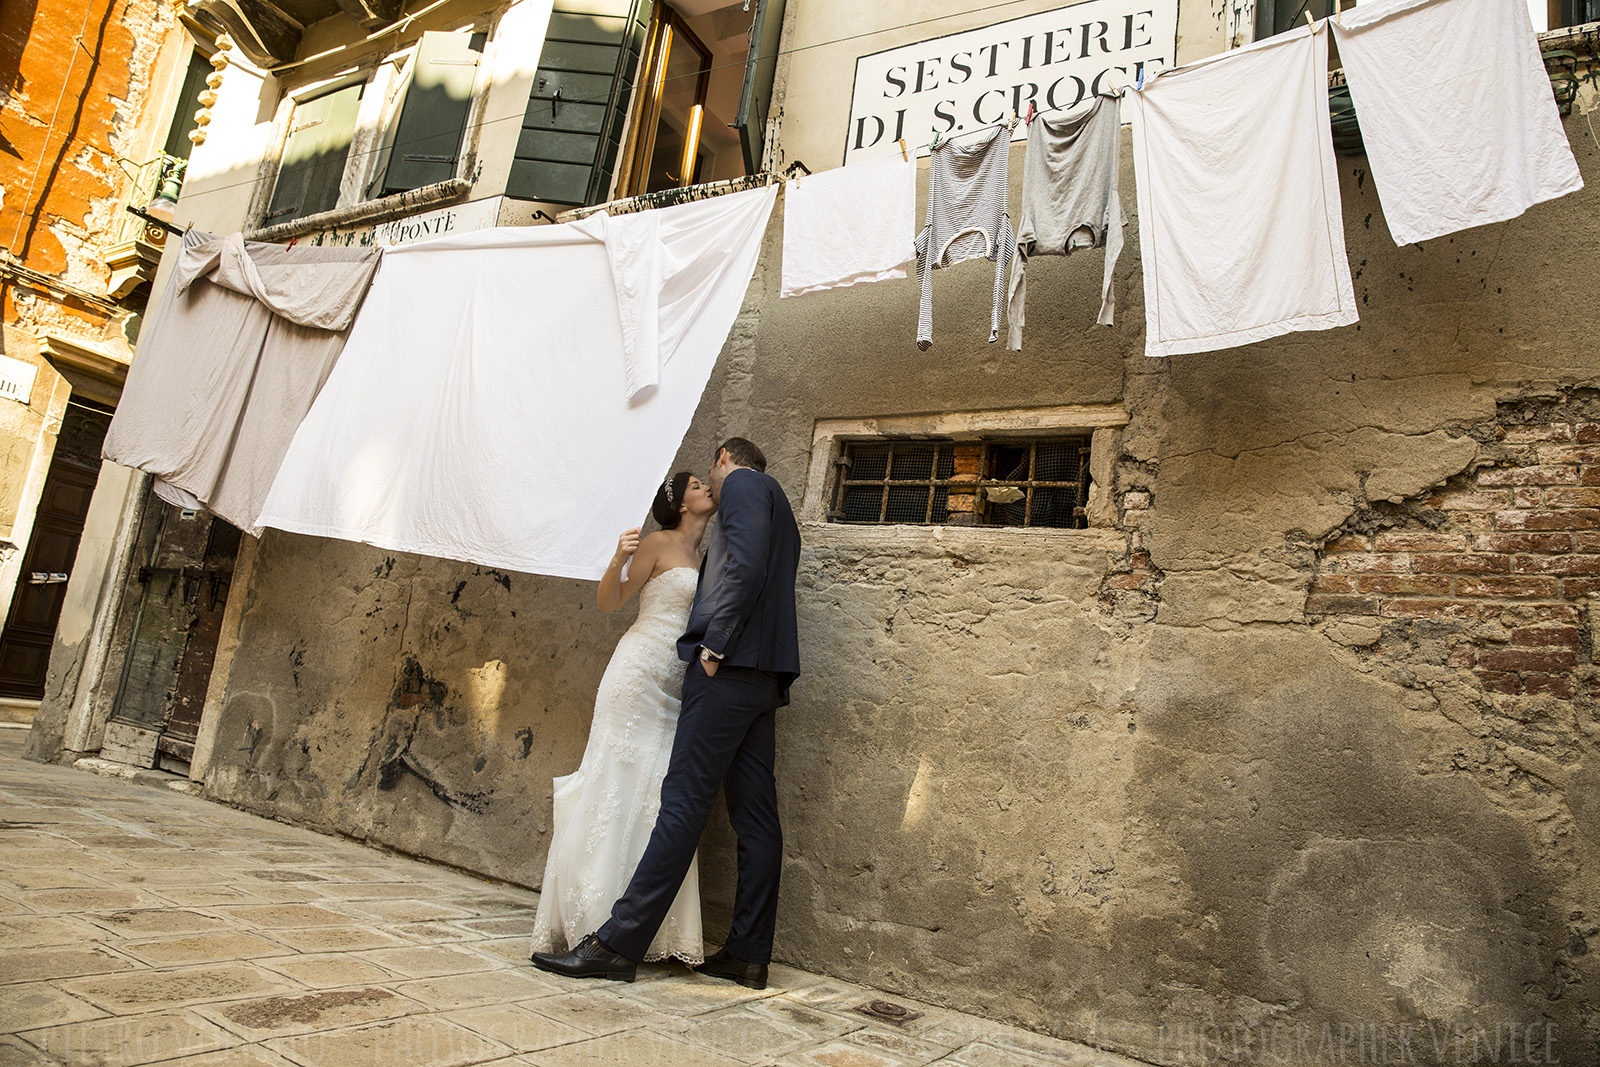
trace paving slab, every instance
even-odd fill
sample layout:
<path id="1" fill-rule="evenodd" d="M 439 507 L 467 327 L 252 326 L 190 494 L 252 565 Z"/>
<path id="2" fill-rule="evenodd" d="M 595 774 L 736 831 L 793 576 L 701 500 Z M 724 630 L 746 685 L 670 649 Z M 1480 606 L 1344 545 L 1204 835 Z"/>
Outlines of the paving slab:
<path id="1" fill-rule="evenodd" d="M 521 1006 L 537 1013 L 595 1036 L 666 1023 L 672 1017 L 607 991 L 575 992 L 525 1003 Z"/>
<path id="2" fill-rule="evenodd" d="M 681 1064 L 699 1067 L 744 1067 L 747 1062 L 649 1031 L 614 1034 L 585 1041 L 562 1045 L 525 1056 L 524 1060 L 539 1067 L 657 1067 L 666 1064 Z"/>
<path id="3" fill-rule="evenodd" d="M 229 929 L 230 925 L 226 920 L 215 915 L 182 908 L 167 907 L 163 908 L 144 908 L 104 913 L 89 913 L 83 917 L 110 932 L 127 937 L 148 937 L 160 934 L 196 933 Z"/>
<path id="4" fill-rule="evenodd" d="M 386 982 L 394 979 L 394 974 L 375 965 L 338 953 L 296 954 L 277 959 L 261 959 L 258 964 L 299 984 L 316 989 L 325 989 Z"/>
<path id="5" fill-rule="evenodd" d="M 53 1026 L 27 1032 L 19 1036 L 37 1048 L 71 1064 L 139 1065 L 158 1062 L 189 1054 L 230 1047 L 239 1043 L 232 1034 L 189 1012 L 170 1012 L 104 1019 Z"/>
<path id="6" fill-rule="evenodd" d="M 246 963 L 225 963 L 160 970 L 142 970 L 131 973 L 64 981 L 58 984 L 66 992 L 114 1014 L 133 1014 L 154 1009 L 274 993 L 292 987 L 279 976 Z"/>
<path id="7" fill-rule="evenodd" d="M 249 815 L 161 787 L 17 760 L 15 731 L 0 731 L 0 804 L 8 818 L 0 842 L 0 1067 L 112 1064 L 170 1067 L 612 1067 L 926 1067 L 1141 1067 L 1131 1060 L 783 965 L 771 967 L 769 988 L 758 991 L 693 974 L 679 964 L 645 964 L 634 983 L 587 982 L 534 971 L 526 957 L 537 893 Z M 853 1010 L 875 999 L 889 999 L 924 1014 L 901 1028 L 877 1022 Z"/>
<path id="8" fill-rule="evenodd" d="M 99 947 L 77 948 L 59 946 L 50 948 L 8 951 L 0 955 L 0 984 L 95 975 L 133 969 L 136 964 Z"/>
<path id="9" fill-rule="evenodd" d="M 434 945 L 373 950 L 359 954 L 358 958 L 408 978 L 435 977 L 489 970 L 493 965 L 480 955 L 449 946 Z"/>
<path id="10" fill-rule="evenodd" d="M 414 1016 L 362 1027 L 322 1032 L 268 1042 L 268 1046 L 305 1067 L 395 1067 L 402 1064 L 412 1067 L 460 1067 L 506 1056 L 510 1049 L 439 1016 Z"/>
<path id="11" fill-rule="evenodd" d="M 153 967 L 162 967 L 249 959 L 286 954 L 294 950 L 257 935 L 230 930 L 220 932 L 142 941 L 124 941 L 119 944 L 119 950 Z"/>
<path id="12" fill-rule="evenodd" d="M 7 1035 L 0 1038 L 0 1067 L 61 1067 L 62 1061 L 43 1052 L 19 1038 Z"/>
<path id="13" fill-rule="evenodd" d="M 497 1004 L 455 1011 L 450 1014 L 452 1021 L 508 1047 L 518 1053 L 525 1053 L 591 1039 L 592 1035 L 516 1005 Z"/>
<path id="14" fill-rule="evenodd" d="M 448 1009 L 530 1000 L 563 994 L 564 990 L 529 967 L 526 971 L 498 970 L 405 982 L 392 986 L 396 991 L 431 1008 Z"/>
<path id="15" fill-rule="evenodd" d="M 322 991 L 248 999 L 197 1009 L 209 1019 L 251 1041 L 259 1041 L 267 1038 L 327 1030 L 409 1015 L 418 1010 L 418 1003 L 377 985 L 358 988 Z"/>
<path id="16" fill-rule="evenodd" d="M 10 1033 L 32 1029 L 47 1024 L 79 1021 L 105 1017 L 107 1013 L 80 999 L 72 996 L 44 981 L 0 986 L 0 1032 Z"/>
<path id="17" fill-rule="evenodd" d="M 0 943 L 12 950 L 33 946 L 64 945 L 77 945 L 101 935 L 105 932 L 86 922 L 70 917 L 13 916 L 0 918 Z"/>

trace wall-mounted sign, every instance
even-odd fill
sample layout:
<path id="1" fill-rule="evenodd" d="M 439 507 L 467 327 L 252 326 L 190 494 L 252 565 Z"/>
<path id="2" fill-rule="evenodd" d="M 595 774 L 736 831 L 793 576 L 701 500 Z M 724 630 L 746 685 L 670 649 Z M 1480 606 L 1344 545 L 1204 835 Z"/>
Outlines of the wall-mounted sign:
<path id="1" fill-rule="evenodd" d="M 407 217 L 371 225 L 320 233 L 306 237 L 300 242 L 313 245 L 366 246 L 389 246 L 414 242 L 448 234 L 480 230 L 497 225 L 503 197 L 498 196 L 431 210 Z"/>
<path id="2" fill-rule="evenodd" d="M 863 56 L 857 61 L 844 163 L 859 156 L 876 156 L 902 138 L 924 155 L 935 133 L 950 137 L 1002 121 L 1013 111 L 1024 115 L 1031 101 L 1041 111 L 1069 111 L 1112 84 L 1136 84 L 1143 73 L 1174 65 L 1177 30 L 1177 0 L 1088 0 L 1082 3 Z M 1025 137 L 1025 128 L 1019 122 L 1014 137 Z"/>
<path id="3" fill-rule="evenodd" d="M 10 357 L 0 356 L 0 396 L 26 404 L 30 402 L 31 392 L 38 369 L 34 364 Z"/>

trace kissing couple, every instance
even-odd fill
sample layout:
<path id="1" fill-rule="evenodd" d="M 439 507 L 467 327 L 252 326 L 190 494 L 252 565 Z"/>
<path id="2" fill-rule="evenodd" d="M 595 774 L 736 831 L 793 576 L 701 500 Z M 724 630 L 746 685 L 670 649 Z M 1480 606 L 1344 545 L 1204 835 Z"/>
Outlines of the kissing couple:
<path id="1" fill-rule="evenodd" d="M 651 511 L 663 529 L 640 539 L 638 528 L 624 532 L 598 590 L 599 610 L 613 612 L 639 593 L 638 619 L 619 641 L 599 685 L 590 733 L 579 770 L 554 781 L 554 829 L 532 939 L 532 961 L 540 969 L 572 977 L 633 981 L 638 962 L 677 958 L 703 973 L 759 989 L 767 985 L 783 851 L 774 777 L 776 708 L 787 704 L 790 685 L 799 672 L 795 595 L 800 536 L 789 502 L 754 443 L 735 436 L 718 448 L 705 482 L 688 472 L 676 472 L 659 487 Z M 696 849 L 720 787 L 737 840 L 737 880 L 731 928 L 720 951 L 706 959 L 702 938 Z M 718 518 L 703 560 L 699 544 L 714 514 Z"/>

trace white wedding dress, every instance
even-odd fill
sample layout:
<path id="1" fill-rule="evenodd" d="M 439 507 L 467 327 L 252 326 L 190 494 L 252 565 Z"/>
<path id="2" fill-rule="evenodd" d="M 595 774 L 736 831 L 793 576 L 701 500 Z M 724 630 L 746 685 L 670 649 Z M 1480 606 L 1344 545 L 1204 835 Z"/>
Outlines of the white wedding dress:
<path id="1" fill-rule="evenodd" d="M 676 640 L 684 631 L 697 583 L 697 569 L 677 566 L 656 576 L 641 589 L 638 618 L 620 640 L 599 684 L 592 724 L 579 770 L 554 780 L 554 827 L 532 938 L 532 951 L 563 951 L 607 922 L 614 901 L 623 894 L 646 847 L 658 814 L 661 784 L 669 764 L 680 705 L 684 665 L 677 656 Z M 694 965 L 704 961 L 697 856 L 645 957 L 647 962 L 675 958 Z"/>

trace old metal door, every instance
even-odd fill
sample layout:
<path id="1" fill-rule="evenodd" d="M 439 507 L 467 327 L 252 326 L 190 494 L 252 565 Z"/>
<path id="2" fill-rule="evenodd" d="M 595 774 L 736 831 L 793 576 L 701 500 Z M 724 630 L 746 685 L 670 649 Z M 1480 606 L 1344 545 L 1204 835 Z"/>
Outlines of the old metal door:
<path id="1" fill-rule="evenodd" d="M 229 523 L 202 513 L 181 510 L 151 496 L 148 515 L 160 524 L 149 562 L 138 570 L 136 579 L 141 588 L 139 609 L 125 660 L 123 678 L 107 735 L 115 734 L 121 751 L 136 751 L 138 764 L 184 772 L 191 760 L 215 656 L 241 533 Z M 131 735 L 123 726 L 137 727 Z"/>
<path id="2" fill-rule="evenodd" d="M 101 463 L 100 450 L 112 414 L 74 402 L 66 411 L 42 491 L 18 582 L 0 640 L 0 696 L 40 700 L 44 694 L 49 657 L 66 589 Z"/>

